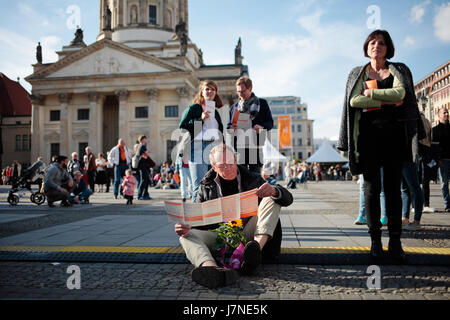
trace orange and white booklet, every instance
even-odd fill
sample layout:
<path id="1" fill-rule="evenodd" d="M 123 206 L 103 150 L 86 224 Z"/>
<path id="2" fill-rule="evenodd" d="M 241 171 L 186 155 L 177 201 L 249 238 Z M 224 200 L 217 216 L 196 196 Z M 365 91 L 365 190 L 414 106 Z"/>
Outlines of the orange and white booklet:
<path id="1" fill-rule="evenodd" d="M 258 189 L 255 189 L 241 193 L 204 202 L 202 203 L 191 203 L 179 201 L 164 201 L 165 208 L 169 221 L 177 223 L 186 224 L 192 226 L 200 226 L 232 221 L 242 218 L 247 218 L 256 215 L 258 210 L 258 198 L 256 194 Z"/>
<path id="2" fill-rule="evenodd" d="M 377 89 L 377 81 L 375 80 L 367 80 L 369 81 L 365 81 L 363 84 L 365 90 L 368 89 Z M 371 111 L 381 109 L 381 107 L 369 107 L 365 109 L 364 108 L 363 112 Z"/>

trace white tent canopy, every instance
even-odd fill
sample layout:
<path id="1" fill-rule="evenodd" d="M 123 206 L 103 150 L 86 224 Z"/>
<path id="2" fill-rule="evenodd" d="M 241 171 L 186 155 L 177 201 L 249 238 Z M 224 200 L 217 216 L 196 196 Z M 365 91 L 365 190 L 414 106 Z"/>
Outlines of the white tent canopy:
<path id="1" fill-rule="evenodd" d="M 348 162 L 348 159 L 347 159 L 343 157 L 330 145 L 329 141 L 325 140 L 324 140 L 322 144 L 319 148 L 312 156 L 305 160 L 309 163 L 313 162 L 324 163 L 329 163 Z"/>
<path id="2" fill-rule="evenodd" d="M 267 138 L 263 147 L 263 156 L 264 162 L 269 161 L 274 163 L 285 162 L 287 161 L 287 158 L 280 153 L 270 142 L 269 142 Z"/>

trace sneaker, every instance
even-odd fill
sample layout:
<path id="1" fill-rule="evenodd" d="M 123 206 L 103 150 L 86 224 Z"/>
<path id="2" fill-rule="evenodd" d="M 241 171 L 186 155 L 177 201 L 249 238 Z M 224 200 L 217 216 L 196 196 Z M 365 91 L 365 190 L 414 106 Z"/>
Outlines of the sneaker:
<path id="1" fill-rule="evenodd" d="M 60 207 L 70 207 L 74 206 L 69 202 L 65 201 L 62 201 L 60 205 L 62 206 Z"/>
<path id="2" fill-rule="evenodd" d="M 382 216 L 382 219 L 381 217 L 380 221 L 383 226 L 386 226 L 388 224 L 388 220 L 387 216 Z"/>
<path id="3" fill-rule="evenodd" d="M 191 273 L 191 277 L 193 281 L 197 283 L 210 289 L 214 289 L 220 287 L 231 285 L 237 282 L 239 275 L 235 270 L 231 269 L 227 269 L 216 267 L 196 267 Z"/>
<path id="4" fill-rule="evenodd" d="M 262 257 L 261 250 L 259 243 L 256 241 L 252 240 L 247 243 L 244 249 L 243 254 L 243 261 L 240 270 L 240 274 L 243 275 L 251 275 L 260 264 L 261 262 Z"/>
<path id="5" fill-rule="evenodd" d="M 153 199 L 149 196 L 145 196 L 140 199 L 142 200 L 151 200 Z"/>
<path id="6" fill-rule="evenodd" d="M 412 231 L 422 230 L 421 229 L 421 228 L 420 224 L 417 224 L 413 222 L 410 223 L 403 227 L 403 230 Z"/>
<path id="7" fill-rule="evenodd" d="M 367 224 L 367 222 L 366 217 L 358 216 L 356 220 L 354 222 L 355 225 L 363 225 Z"/>
<path id="8" fill-rule="evenodd" d="M 425 213 L 433 213 L 437 212 L 437 209 L 436 208 L 428 207 L 424 207 L 422 212 Z"/>

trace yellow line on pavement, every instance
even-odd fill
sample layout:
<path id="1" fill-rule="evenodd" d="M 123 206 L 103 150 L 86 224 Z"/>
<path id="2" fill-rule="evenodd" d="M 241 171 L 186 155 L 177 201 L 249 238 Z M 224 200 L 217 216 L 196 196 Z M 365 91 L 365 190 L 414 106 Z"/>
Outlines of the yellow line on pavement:
<path id="1" fill-rule="evenodd" d="M 103 246 L 0 246 L 0 252 L 81 252 L 104 253 L 164 253 L 171 254 L 184 253 L 184 250 L 180 247 L 133 247 Z M 370 249 L 369 247 L 281 247 L 281 254 L 345 254 L 368 253 Z M 427 254 L 450 255 L 450 248 L 449 248 L 405 247 L 404 252 L 411 254 Z M 383 250 L 387 250 L 386 246 Z"/>

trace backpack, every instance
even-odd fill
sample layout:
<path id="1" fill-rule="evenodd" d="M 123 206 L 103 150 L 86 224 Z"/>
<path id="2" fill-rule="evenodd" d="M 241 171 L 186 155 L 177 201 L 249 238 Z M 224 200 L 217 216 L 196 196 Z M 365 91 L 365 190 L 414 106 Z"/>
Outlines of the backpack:
<path id="1" fill-rule="evenodd" d="M 132 158 L 132 169 L 138 169 L 140 158 L 138 155 L 139 154 L 135 154 Z"/>

